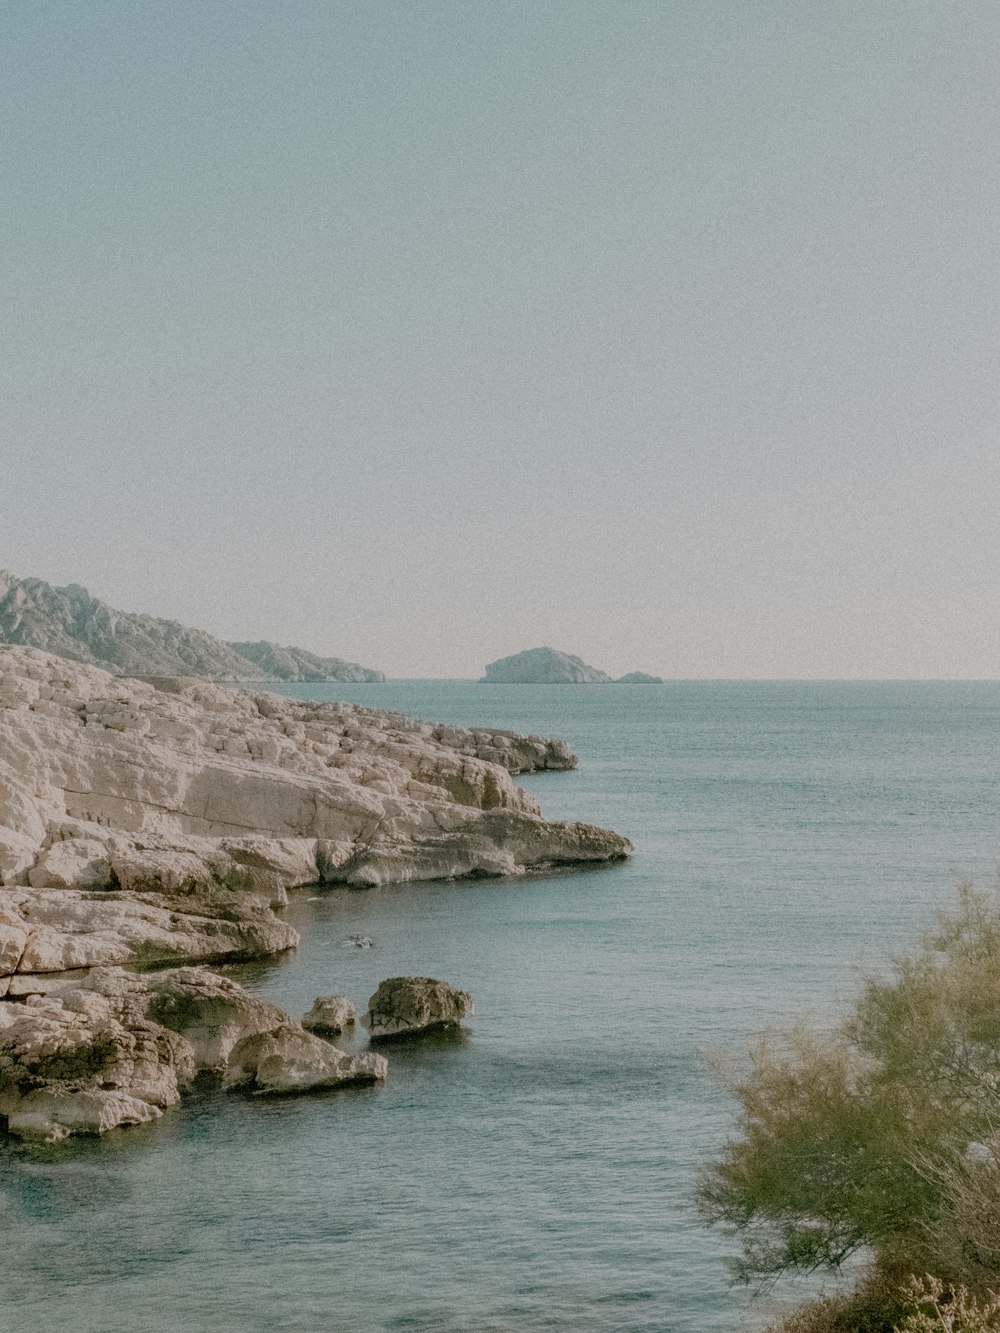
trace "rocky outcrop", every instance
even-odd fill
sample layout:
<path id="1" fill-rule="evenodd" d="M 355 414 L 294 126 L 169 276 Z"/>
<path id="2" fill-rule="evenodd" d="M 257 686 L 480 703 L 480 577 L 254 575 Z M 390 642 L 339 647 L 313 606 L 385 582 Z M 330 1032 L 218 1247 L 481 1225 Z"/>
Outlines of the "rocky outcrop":
<path id="1" fill-rule="evenodd" d="M 580 657 L 546 647 L 539 647 L 497 660 L 487 665 L 482 683 L 517 684 L 663 684 L 662 678 L 639 672 L 631 672 L 615 680 L 606 673 L 585 663 Z"/>
<path id="2" fill-rule="evenodd" d="M 386 1041 L 415 1036 L 431 1030 L 457 1027 L 463 1018 L 475 1011 L 471 996 L 445 982 L 425 977 L 397 977 L 384 980 L 370 999 L 363 1021 L 373 1041 Z"/>
<path id="3" fill-rule="evenodd" d="M 617 860 L 632 849 L 620 835 L 584 824 L 546 822 L 511 773 L 573 766 L 573 756 L 557 742 L 494 731 L 447 728 L 350 705 L 312 703 L 175 678 L 150 685 L 25 647 L 0 646 L 0 1112 L 15 1133 L 54 1137 L 154 1119 L 198 1070 L 214 1070 L 227 1085 L 262 1093 L 286 1093 L 381 1078 L 385 1065 L 374 1054 L 346 1055 L 230 982 L 184 964 L 259 959 L 295 947 L 299 937 L 280 916 L 290 888 L 320 882 L 363 887 L 415 879 L 519 874 L 536 867 Z"/>
<path id="4" fill-rule="evenodd" d="M 384 674 L 337 658 L 323 658 L 295 648 L 283 648 L 267 642 L 230 644 L 178 622 L 115 609 L 92 597 L 80 584 L 57 588 L 39 579 L 20 579 L 0 570 L 0 642 L 35 647 L 77 661 L 100 666 L 116 674 L 133 676 L 190 675 L 224 681 L 382 681 Z"/>
<path id="5" fill-rule="evenodd" d="M 22 1004 L 0 1004 L 0 1111 L 13 1135 L 53 1142 L 72 1134 L 99 1134 L 116 1127 L 148 1122 L 179 1101 L 184 1089 L 200 1071 L 219 1075 L 225 1088 L 272 1094 L 291 1094 L 383 1079 L 388 1063 L 375 1052 L 346 1053 L 308 1033 L 280 1009 L 255 999 L 232 981 L 197 967 L 144 977 L 116 968 L 95 968 L 84 976 L 37 979 Z"/>
<path id="6" fill-rule="evenodd" d="M 513 775 L 543 771 L 567 771 L 576 767 L 577 758 L 563 741 L 522 735 L 510 731 L 491 729 L 464 729 L 440 725 L 431 729 L 431 739 L 458 752 L 499 765 Z"/>
<path id="7" fill-rule="evenodd" d="M 283 1095 L 326 1090 L 343 1085 L 374 1082 L 385 1078 L 388 1066 L 384 1057 L 370 1050 L 349 1055 L 290 1021 L 279 1028 L 246 1039 L 234 1049 L 222 1085 L 228 1088 L 242 1088 L 257 1094 Z"/>
<path id="8" fill-rule="evenodd" d="M 543 821 L 534 800 L 513 784 L 511 770 L 570 766 L 574 758 L 558 743 L 495 732 L 438 727 L 350 705 L 313 703 L 228 690 L 202 682 L 173 680 L 158 688 L 22 648 L 0 647 L 0 865 L 5 888 L 3 925 L 15 950 L 19 930 L 26 943 L 15 970 L 243 957 L 293 947 L 296 936 L 274 916 L 290 886 L 320 881 L 365 886 L 421 878 L 509 874 L 542 865 L 611 860 L 628 853 L 628 842 L 602 829 Z"/>
<path id="9" fill-rule="evenodd" d="M 6 1118 L 8 1131 L 16 1136 L 56 1140 L 75 1133 L 101 1133 L 118 1126 L 145 1123 L 179 1100 L 180 1088 L 192 1080 L 196 1066 L 191 1048 L 183 1039 L 144 1018 L 144 991 L 139 979 L 118 971 L 98 974 L 90 980 L 68 982 L 54 994 L 32 994 L 25 1003 L 0 1005 L 0 1115 Z"/>
<path id="10" fill-rule="evenodd" d="M 302 1028 L 322 1035 L 339 1035 L 356 1021 L 356 1010 L 349 998 L 339 995 L 317 997 L 308 1013 L 302 1019 Z"/>

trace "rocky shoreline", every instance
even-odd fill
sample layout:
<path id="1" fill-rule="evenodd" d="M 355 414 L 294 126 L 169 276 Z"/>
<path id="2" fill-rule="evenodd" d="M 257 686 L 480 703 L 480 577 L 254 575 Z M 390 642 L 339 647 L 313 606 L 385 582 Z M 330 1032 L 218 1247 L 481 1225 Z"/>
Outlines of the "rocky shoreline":
<path id="1" fill-rule="evenodd" d="M 349 1056 L 203 965 L 265 958 L 295 947 L 299 938 L 279 915 L 291 887 L 315 883 L 363 888 L 411 880 L 514 875 L 547 866 L 614 861 L 631 853 L 626 838 L 592 825 L 546 821 L 512 775 L 572 768 L 576 761 L 563 743 L 501 731 L 433 726 L 395 714 L 344 704 L 322 704 L 223 688 L 195 678 L 126 679 L 34 649 L 0 645 L 0 1114 L 13 1134 L 51 1139 L 154 1119 L 200 1071 L 211 1070 L 228 1086 L 271 1092 L 298 1091 L 384 1077 L 385 1059 L 371 1051 Z"/>

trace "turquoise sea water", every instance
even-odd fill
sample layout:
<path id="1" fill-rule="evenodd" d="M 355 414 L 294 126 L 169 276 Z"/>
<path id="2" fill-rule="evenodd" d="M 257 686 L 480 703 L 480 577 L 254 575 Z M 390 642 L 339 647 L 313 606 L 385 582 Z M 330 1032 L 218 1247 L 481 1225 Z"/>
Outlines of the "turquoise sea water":
<path id="1" fill-rule="evenodd" d="M 465 1039 L 392 1049 L 385 1086 L 299 1100 L 252 1100 L 203 1091 L 155 1125 L 44 1151 L 9 1144 L 0 1148 L 0 1327 L 27 1333 L 205 1330 L 469 1330 L 484 1332 L 675 1330 L 696 1333 L 753 1327 L 763 1312 L 726 1284 L 726 1240 L 700 1230 L 689 1200 L 698 1166 L 724 1139 L 732 1112 L 707 1067 L 711 1053 L 804 1012 L 828 1022 L 855 987 L 862 968 L 878 966 L 952 901 L 958 876 L 992 885 L 1000 840 L 996 759 L 1000 751 L 1000 683 L 673 683 L 660 687 L 497 687 L 455 682 L 392 682 L 380 685 L 288 688 L 302 697 L 338 697 L 459 724 L 483 723 L 567 738 L 581 757 L 577 771 L 524 779 L 549 817 L 585 819 L 624 831 L 637 846 L 633 861 L 618 867 L 511 881 L 431 884 L 364 892 L 299 890 L 288 912 L 304 942 L 288 962 L 236 970 L 240 981 L 300 1016 L 318 993 L 346 992 L 362 1007 L 383 976 L 434 974 L 473 992 L 478 1009 Z M 345 942 L 355 933 L 371 935 L 376 947 L 359 951 Z"/>

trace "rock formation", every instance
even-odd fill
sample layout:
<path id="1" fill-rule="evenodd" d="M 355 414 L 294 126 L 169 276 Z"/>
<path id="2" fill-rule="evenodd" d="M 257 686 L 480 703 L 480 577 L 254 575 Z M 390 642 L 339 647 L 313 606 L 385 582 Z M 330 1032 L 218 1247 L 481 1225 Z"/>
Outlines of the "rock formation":
<path id="1" fill-rule="evenodd" d="M 23 1003 L 0 1003 L 0 1113 L 12 1135 L 55 1142 L 71 1134 L 103 1133 L 112 1128 L 148 1122 L 179 1101 L 181 1092 L 201 1070 L 221 1075 L 223 1087 L 260 1093 L 296 1093 L 385 1078 L 388 1062 L 372 1051 L 351 1055 L 310 1034 L 279 1009 L 252 997 L 234 982 L 201 968 L 185 968 L 142 976 L 117 968 L 95 968 L 81 976 L 33 977 Z"/>
<path id="2" fill-rule="evenodd" d="M 182 674 L 232 682 L 267 681 L 382 681 L 384 674 L 337 658 L 322 658 L 296 648 L 283 648 L 267 642 L 230 644 L 174 621 L 119 611 L 94 598 L 81 586 L 54 587 L 39 579 L 20 579 L 0 570 L 0 642 L 39 648 L 73 660 L 100 666 L 115 674 L 150 677 Z"/>
<path id="3" fill-rule="evenodd" d="M 560 743 L 498 731 L 448 728 L 346 704 L 321 704 L 227 689 L 200 680 L 164 679 L 155 686 L 29 648 L 0 645 L 0 998 L 0 1111 L 16 1133 L 89 1132 L 153 1117 L 197 1068 L 216 1068 L 228 1085 L 282 1093 L 380 1075 L 381 1065 L 338 1053 L 273 1007 L 219 989 L 219 980 L 160 970 L 148 984 L 132 975 L 139 969 L 265 957 L 295 947 L 298 936 L 279 916 L 290 887 L 319 882 L 363 887 L 416 879 L 516 874 L 545 865 L 611 861 L 629 855 L 629 842 L 612 832 L 584 824 L 547 822 L 511 774 L 572 767 L 575 759 Z"/>
<path id="4" fill-rule="evenodd" d="M 471 996 L 445 982 L 425 977 L 397 977 L 384 980 L 370 999 L 363 1021 L 372 1039 L 384 1041 L 414 1036 L 435 1029 L 458 1027 L 463 1018 L 475 1011 Z"/>
<path id="5" fill-rule="evenodd" d="M 632 671 L 615 681 L 606 673 L 585 663 L 580 657 L 546 647 L 539 647 L 497 660 L 487 665 L 482 683 L 513 684 L 663 684 L 662 678 Z"/>
<path id="6" fill-rule="evenodd" d="M 349 998 L 341 995 L 317 997 L 308 1013 L 302 1019 L 302 1028 L 322 1035 L 338 1035 L 356 1022 L 356 1010 Z"/>

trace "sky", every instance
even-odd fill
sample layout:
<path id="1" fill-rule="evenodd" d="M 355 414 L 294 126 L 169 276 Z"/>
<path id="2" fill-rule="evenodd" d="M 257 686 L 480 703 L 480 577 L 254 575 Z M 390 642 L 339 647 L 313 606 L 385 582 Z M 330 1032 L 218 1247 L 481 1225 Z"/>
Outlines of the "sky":
<path id="1" fill-rule="evenodd" d="M 534 0 L 139 0 L 10 0 L 0 8 L 0 300 L 0 567 L 58 584 L 80 582 L 111 605 L 178 619 L 230 639 L 265 638 L 357 659 L 395 676 L 476 677 L 492 658 L 547 642 L 617 674 L 634 668 L 677 677 L 1000 677 L 998 364 L 1000 168 L 1000 5 L 987 0 Z"/>

